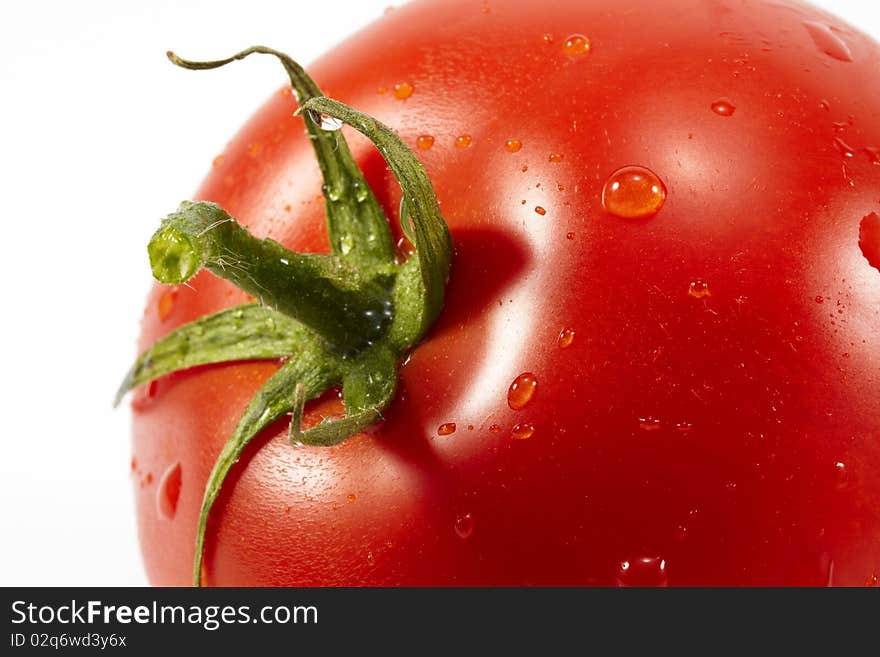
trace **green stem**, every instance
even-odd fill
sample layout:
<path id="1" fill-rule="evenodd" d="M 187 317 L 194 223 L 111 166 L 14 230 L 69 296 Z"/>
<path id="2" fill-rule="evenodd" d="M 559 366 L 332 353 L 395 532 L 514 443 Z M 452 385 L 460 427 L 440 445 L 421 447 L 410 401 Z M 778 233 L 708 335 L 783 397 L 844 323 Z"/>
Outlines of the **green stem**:
<path id="1" fill-rule="evenodd" d="M 188 280 L 202 267 L 231 282 L 266 305 L 299 321 L 312 329 L 338 350 L 347 352 L 371 343 L 381 335 L 391 320 L 390 286 L 392 271 L 380 276 L 374 271 L 359 271 L 332 256 L 294 253 L 273 240 L 255 238 L 216 204 L 183 202 L 178 211 L 168 216 L 151 239 L 148 248 L 154 277 L 165 283 L 182 283 Z"/>
<path id="2" fill-rule="evenodd" d="M 383 210 L 355 162 L 345 139 L 340 133 L 323 130 L 316 122 L 306 119 L 305 125 L 318 160 L 324 182 L 323 188 L 329 237 L 333 253 L 356 266 L 366 263 L 382 262 L 389 264 L 394 261 L 394 246 Z M 194 70 L 214 69 L 245 58 L 252 54 L 267 54 L 278 58 L 286 71 L 299 102 L 304 103 L 323 94 L 316 84 L 300 65 L 285 54 L 265 46 L 253 46 L 225 59 L 200 62 L 182 59 L 170 51 L 166 55 L 175 65 Z"/>

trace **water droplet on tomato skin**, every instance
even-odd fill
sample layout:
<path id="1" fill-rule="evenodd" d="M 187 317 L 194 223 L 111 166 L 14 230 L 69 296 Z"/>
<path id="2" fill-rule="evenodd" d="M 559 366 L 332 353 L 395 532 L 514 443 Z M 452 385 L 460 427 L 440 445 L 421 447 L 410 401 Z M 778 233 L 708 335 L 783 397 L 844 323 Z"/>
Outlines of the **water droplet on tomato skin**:
<path id="1" fill-rule="evenodd" d="M 355 503 L 356 499 L 356 495 L 353 493 L 350 494 L 349 493 L 347 497 L 347 501 L 350 505 L 351 504 Z"/>
<path id="2" fill-rule="evenodd" d="M 841 137 L 835 137 L 833 141 L 833 145 L 838 152 L 845 157 L 849 158 L 853 157 L 855 153 L 855 149 L 844 141 Z"/>
<path id="3" fill-rule="evenodd" d="M 566 233 L 566 239 L 569 240 L 574 240 L 575 236 L 575 233 L 573 232 L 570 232 Z"/>
<path id="4" fill-rule="evenodd" d="M 532 399 L 536 390 L 538 381 L 534 374 L 527 372 L 521 374 L 516 377 L 509 387 L 507 395 L 507 401 L 510 408 L 514 410 L 519 410 L 525 407 Z"/>
<path id="5" fill-rule="evenodd" d="M 520 151 L 522 147 L 522 141 L 515 139 L 511 139 L 506 142 L 505 147 L 508 152 L 513 153 Z"/>
<path id="6" fill-rule="evenodd" d="M 462 149 L 467 148 L 471 145 L 472 139 L 470 135 L 465 134 L 457 137 L 455 142 L 455 146 Z"/>
<path id="7" fill-rule="evenodd" d="M 158 486 L 156 499 L 158 512 L 161 517 L 170 520 L 174 518 L 177 509 L 182 483 L 182 474 L 180 462 L 175 462 L 167 468 L 162 477 Z"/>
<path id="8" fill-rule="evenodd" d="M 859 246 L 863 255 L 870 265 L 880 271 L 880 215 L 873 212 L 863 217 L 860 223 L 859 236 Z"/>
<path id="9" fill-rule="evenodd" d="M 701 279 L 696 279 L 690 283 L 688 287 L 688 295 L 696 299 L 702 299 L 711 296 L 711 290 L 710 290 L 707 282 Z"/>
<path id="10" fill-rule="evenodd" d="M 872 147 L 866 147 L 862 149 L 868 157 L 870 163 L 876 165 L 880 165 L 880 148 Z"/>
<path id="11" fill-rule="evenodd" d="M 649 416 L 647 417 L 639 418 L 639 428 L 644 431 L 651 432 L 659 430 L 661 427 L 661 421 L 657 418 Z"/>
<path id="12" fill-rule="evenodd" d="M 474 519 L 471 513 L 463 513 L 456 516 L 454 523 L 454 530 L 457 536 L 462 539 L 468 539 L 473 533 L 475 525 Z"/>
<path id="13" fill-rule="evenodd" d="M 817 295 L 815 298 L 815 302 L 818 304 L 823 304 L 824 302 L 824 297 L 821 295 Z"/>
<path id="14" fill-rule="evenodd" d="M 212 169 L 219 169 L 223 164 L 225 159 L 224 155 L 221 154 L 216 156 L 212 161 Z"/>
<path id="15" fill-rule="evenodd" d="M 618 217 L 628 219 L 639 219 L 651 217 L 657 214 L 665 203 L 667 191 L 664 184 L 656 174 L 645 167 L 637 166 L 625 166 L 615 171 L 610 175 L 602 189 L 602 206 L 607 212 Z"/>
<path id="16" fill-rule="evenodd" d="M 834 464 L 835 472 L 835 480 L 838 487 L 843 487 L 847 485 L 848 479 L 848 475 L 845 463 L 839 461 Z"/>
<path id="17" fill-rule="evenodd" d="M 840 35 L 836 34 L 829 25 L 816 21 L 804 21 L 803 24 L 818 49 L 825 54 L 833 58 L 843 62 L 853 62 L 852 54 L 847 44 Z"/>
<path id="18" fill-rule="evenodd" d="M 527 440 L 534 434 L 535 430 L 534 425 L 528 422 L 522 422 L 524 423 L 519 423 L 514 426 L 511 431 L 511 437 L 516 440 Z"/>
<path id="19" fill-rule="evenodd" d="M 534 210 L 536 214 L 541 215 L 539 216 L 544 216 L 547 214 L 547 210 L 544 207 L 540 206 L 536 206 Z"/>
<path id="20" fill-rule="evenodd" d="M 489 427 L 489 431 L 492 433 L 498 433 L 501 431 L 501 427 L 497 424 L 493 424 Z"/>
<path id="21" fill-rule="evenodd" d="M 576 33 L 567 37 L 562 48 L 564 54 L 571 58 L 577 58 L 589 54 L 592 48 L 592 44 L 590 39 L 582 34 Z"/>
<path id="22" fill-rule="evenodd" d="M 727 117 L 731 116 L 735 113 L 736 108 L 731 101 L 725 98 L 720 98 L 712 103 L 710 107 L 713 112 L 720 116 Z"/>
<path id="23" fill-rule="evenodd" d="M 435 138 L 431 135 L 422 135 L 417 138 L 416 142 L 417 146 L 421 150 L 429 150 L 433 146 L 435 142 Z"/>
<path id="24" fill-rule="evenodd" d="M 393 94 L 397 99 L 404 100 L 408 98 L 412 95 L 414 88 L 412 84 L 408 82 L 401 82 L 394 85 L 393 90 Z"/>
<path id="25" fill-rule="evenodd" d="M 668 587 L 668 573 L 666 560 L 658 556 L 642 556 L 622 561 L 618 564 L 617 575 L 617 584 L 621 587 Z"/>
<path id="26" fill-rule="evenodd" d="M 331 132 L 340 130 L 343 124 L 342 120 L 324 113 L 320 113 L 309 109 L 308 113 L 311 120 L 323 130 Z"/>
<path id="27" fill-rule="evenodd" d="M 456 424 L 451 422 L 441 424 L 438 428 L 437 433 L 441 436 L 445 436 L 450 435 L 456 431 Z"/>
<path id="28" fill-rule="evenodd" d="M 164 322 L 171 314 L 176 303 L 178 292 L 178 286 L 169 286 L 162 291 L 157 304 L 157 309 L 160 320 Z"/>
<path id="29" fill-rule="evenodd" d="M 573 342 L 575 335 L 575 331 L 570 328 L 564 328 L 559 334 L 557 340 L 558 346 L 563 349 L 570 347 Z"/>
<path id="30" fill-rule="evenodd" d="M 877 587 L 880 583 L 880 577 L 875 574 L 870 574 L 866 579 L 864 585 L 866 587 Z"/>
<path id="31" fill-rule="evenodd" d="M 563 161 L 563 155 L 554 153 L 551 153 L 548 158 L 548 161 L 552 163 L 559 163 Z"/>

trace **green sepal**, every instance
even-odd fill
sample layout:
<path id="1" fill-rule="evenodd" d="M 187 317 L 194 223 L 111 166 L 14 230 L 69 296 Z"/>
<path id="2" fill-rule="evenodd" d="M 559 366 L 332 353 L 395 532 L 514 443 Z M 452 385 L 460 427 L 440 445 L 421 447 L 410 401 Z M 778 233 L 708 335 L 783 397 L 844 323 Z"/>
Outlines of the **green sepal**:
<path id="1" fill-rule="evenodd" d="M 324 97 L 315 97 L 301 105 L 304 110 L 322 113 L 338 119 L 355 128 L 375 144 L 400 185 L 409 218 L 412 222 L 415 241 L 414 245 L 423 289 L 412 293 L 422 295 L 418 335 L 412 337 L 414 341 L 421 337 L 438 316 L 442 309 L 452 256 L 452 241 L 448 228 L 440 211 L 432 184 L 422 164 L 405 143 L 388 127 L 375 119 L 340 102 Z"/>
<path id="2" fill-rule="evenodd" d="M 280 358 L 297 353 L 313 337 L 308 329 L 285 315 L 256 304 L 246 304 L 205 316 L 182 326 L 159 340 L 139 356 L 118 389 L 114 405 L 118 405 L 124 395 L 134 387 L 149 382 L 169 373 L 201 365 L 231 361 Z"/>
<path id="3" fill-rule="evenodd" d="M 355 267 L 371 266 L 377 263 L 390 264 L 394 262 L 394 246 L 383 210 L 356 163 L 342 133 L 320 129 L 319 123 L 305 116 L 305 126 L 322 172 L 328 231 L 332 252 Z M 222 60 L 199 62 L 182 59 L 170 51 L 166 54 L 174 64 L 188 69 L 201 70 L 217 68 L 257 53 L 270 55 L 279 59 L 288 75 L 292 87 L 299 102 L 304 103 L 323 94 L 314 81 L 298 63 L 283 53 L 264 46 L 253 46 Z"/>
<path id="4" fill-rule="evenodd" d="M 329 352 L 316 340 L 301 344 L 300 352 L 282 365 L 251 400 L 231 436 L 224 445 L 209 476 L 199 516 L 196 541 L 193 574 L 194 586 L 200 587 L 204 554 L 204 544 L 208 518 L 224 481 L 248 444 L 259 432 L 292 409 L 294 402 L 291 392 L 300 383 L 305 400 L 317 396 L 339 379 L 338 362 L 333 354 Z"/>
<path id="5" fill-rule="evenodd" d="M 381 418 L 383 412 L 394 398 L 397 384 L 397 360 L 395 354 L 384 345 L 378 345 L 353 360 L 347 360 L 343 365 L 343 397 L 346 413 L 341 417 L 326 418 L 316 426 L 305 431 L 301 431 L 302 407 L 305 401 L 304 393 L 297 389 L 294 394 L 294 409 L 288 437 L 292 445 L 327 446 L 335 445 L 364 430 Z"/>

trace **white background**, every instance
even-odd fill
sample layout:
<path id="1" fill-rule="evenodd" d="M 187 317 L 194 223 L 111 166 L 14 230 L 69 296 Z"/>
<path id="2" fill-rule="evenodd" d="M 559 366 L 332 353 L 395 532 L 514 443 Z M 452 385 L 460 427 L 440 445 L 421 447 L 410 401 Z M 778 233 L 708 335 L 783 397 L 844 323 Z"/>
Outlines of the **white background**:
<path id="1" fill-rule="evenodd" d="M 169 47 L 193 58 L 220 58 L 255 42 L 274 46 L 307 63 L 357 29 L 379 17 L 391 0 L 162 1 L 138 2 L 79 0 L 72 2 L 4 2 L 0 11 L 0 269 L 3 283 L 0 322 L 0 445 L 0 585 L 145 585 L 136 536 L 129 470 L 129 411 L 110 408 L 114 392 L 131 359 L 150 274 L 144 247 L 159 218 L 193 192 L 212 160 L 245 119 L 284 79 L 283 71 L 269 59 L 253 59 L 208 77 L 173 69 L 163 55 Z M 880 7 L 875 0 L 822 0 L 818 2 L 875 37 L 880 37 Z M 207 109 L 198 98 L 212 93 L 218 83 L 237 89 L 236 101 Z"/>

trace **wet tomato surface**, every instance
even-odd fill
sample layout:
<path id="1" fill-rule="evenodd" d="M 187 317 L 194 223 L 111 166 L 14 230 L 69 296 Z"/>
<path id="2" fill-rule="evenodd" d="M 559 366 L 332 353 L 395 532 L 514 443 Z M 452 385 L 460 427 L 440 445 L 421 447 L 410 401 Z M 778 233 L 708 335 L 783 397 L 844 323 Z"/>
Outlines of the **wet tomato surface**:
<path id="1" fill-rule="evenodd" d="M 572 584 L 629 585 L 864 585 L 880 571 L 880 182 L 880 45 L 841 21 L 795 2 L 732 3 L 721 0 L 639 0 L 622 9 L 616 0 L 491 2 L 453 0 L 415 3 L 389 12 L 309 68 L 325 92 L 393 126 L 426 164 L 456 245 L 445 308 L 434 329 L 402 364 L 400 393 L 382 423 L 335 448 L 294 448 L 286 440 L 287 421 L 276 422 L 253 442 L 234 469 L 212 513 L 206 540 L 205 582 L 220 585 Z M 188 584 L 199 507 L 210 468 L 251 396 L 279 365 L 273 361 L 196 367 L 135 391 L 133 464 L 140 534 L 149 579 L 156 584 Z M 319 172 L 289 90 L 274 94 L 216 160 L 197 197 L 217 202 L 253 231 L 301 251 L 328 250 Z M 232 285 L 203 272 L 187 287 L 153 289 L 144 318 L 141 349 L 185 322 L 245 300 Z M 390 216 L 397 213 L 400 190 L 372 145 L 345 128 L 357 160 Z M 341 401 L 332 393 L 307 407 L 307 423 L 339 409 Z"/>

